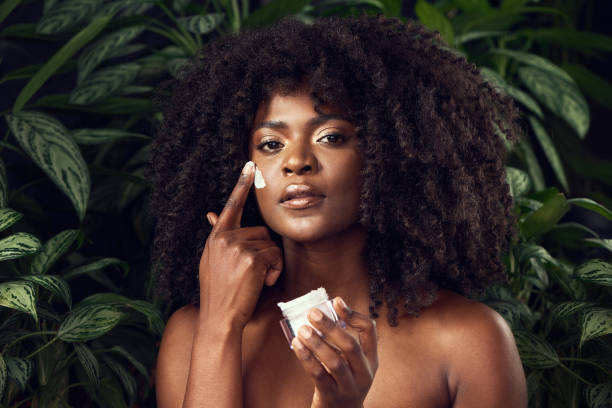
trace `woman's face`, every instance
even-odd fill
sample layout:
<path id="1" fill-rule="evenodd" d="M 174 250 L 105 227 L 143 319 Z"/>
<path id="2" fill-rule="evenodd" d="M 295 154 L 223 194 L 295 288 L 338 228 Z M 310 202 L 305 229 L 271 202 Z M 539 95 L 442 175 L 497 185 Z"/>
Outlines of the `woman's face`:
<path id="1" fill-rule="evenodd" d="M 354 127 L 339 110 L 331 107 L 321 107 L 322 115 L 314 111 L 314 103 L 304 91 L 294 95 L 283 96 L 276 94 L 258 107 L 249 143 L 249 155 L 263 174 L 266 184 L 265 188 L 255 190 L 258 208 L 266 224 L 279 235 L 300 242 L 313 242 L 344 230 L 358 222 L 361 180 L 360 172 L 362 164 L 361 157 L 357 149 L 357 137 Z M 310 196 L 282 201 L 290 193 L 302 192 L 310 187 Z"/>

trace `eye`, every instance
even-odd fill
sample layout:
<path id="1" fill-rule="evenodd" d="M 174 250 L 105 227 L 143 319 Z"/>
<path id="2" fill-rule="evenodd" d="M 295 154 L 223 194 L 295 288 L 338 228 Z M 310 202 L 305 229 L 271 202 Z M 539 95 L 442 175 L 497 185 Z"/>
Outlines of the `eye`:
<path id="1" fill-rule="evenodd" d="M 277 149 L 281 147 L 283 145 L 279 142 L 275 141 L 265 141 L 256 146 L 256 150 L 260 150 L 265 152 L 269 152 Z"/>
<path id="2" fill-rule="evenodd" d="M 319 139 L 319 141 L 320 141 L 327 138 L 329 142 L 325 142 L 323 143 L 330 144 L 338 144 L 345 140 L 345 136 L 344 136 L 340 134 L 328 134 Z"/>

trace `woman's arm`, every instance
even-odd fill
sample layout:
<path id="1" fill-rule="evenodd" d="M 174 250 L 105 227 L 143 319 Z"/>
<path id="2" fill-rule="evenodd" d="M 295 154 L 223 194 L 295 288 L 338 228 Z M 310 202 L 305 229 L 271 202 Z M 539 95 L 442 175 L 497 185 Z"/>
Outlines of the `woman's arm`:
<path id="1" fill-rule="evenodd" d="M 197 308 L 190 305 L 180 309 L 172 315 L 168 322 L 163 336 L 156 367 L 156 385 L 157 403 L 159 408 L 198 407 L 243 407 L 242 394 L 241 351 L 242 330 L 224 321 L 212 322 L 200 321 Z"/>
<path id="2" fill-rule="evenodd" d="M 454 316 L 462 316 L 453 327 L 451 335 L 447 337 L 447 343 L 445 348 L 448 352 L 449 366 L 448 384 L 454 408 L 465 408 L 478 406 L 494 408 L 527 408 L 527 389 L 525 376 L 512 331 L 502 316 L 488 306 L 478 302 L 472 302 L 456 312 Z"/>

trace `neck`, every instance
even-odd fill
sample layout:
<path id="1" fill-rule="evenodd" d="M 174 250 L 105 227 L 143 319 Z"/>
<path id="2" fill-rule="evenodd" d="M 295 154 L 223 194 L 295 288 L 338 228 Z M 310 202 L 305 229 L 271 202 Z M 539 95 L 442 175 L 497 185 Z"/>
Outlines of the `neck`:
<path id="1" fill-rule="evenodd" d="M 324 287 L 331 298 L 338 296 L 342 297 L 349 306 L 355 310 L 367 314 L 369 303 L 369 282 L 365 259 L 363 253 L 366 237 L 366 230 L 356 223 L 354 226 L 340 233 L 312 243 L 303 243 L 283 238 L 284 270 L 278 283 L 279 295 L 285 302 L 319 287 Z"/>

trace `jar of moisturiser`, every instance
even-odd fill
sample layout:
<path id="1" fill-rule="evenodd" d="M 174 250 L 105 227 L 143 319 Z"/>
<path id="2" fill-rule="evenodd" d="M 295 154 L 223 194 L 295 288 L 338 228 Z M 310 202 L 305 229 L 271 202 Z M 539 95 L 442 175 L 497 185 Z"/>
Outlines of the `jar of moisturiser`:
<path id="1" fill-rule="evenodd" d="M 311 327 L 320 335 L 322 333 L 311 325 L 307 317 L 308 311 L 313 308 L 317 308 L 333 321 L 342 324 L 334 309 L 332 304 L 333 300 L 329 300 L 326 290 L 321 287 L 304 295 L 287 302 L 281 302 L 277 303 L 284 317 L 280 322 L 283 331 L 288 341 L 291 348 L 292 339 L 297 335 L 297 330 L 303 325 L 307 325 Z"/>

